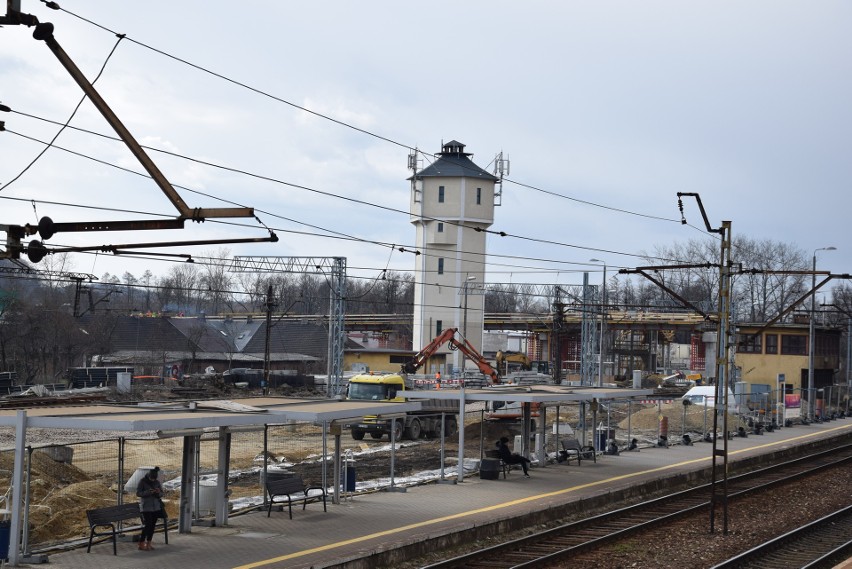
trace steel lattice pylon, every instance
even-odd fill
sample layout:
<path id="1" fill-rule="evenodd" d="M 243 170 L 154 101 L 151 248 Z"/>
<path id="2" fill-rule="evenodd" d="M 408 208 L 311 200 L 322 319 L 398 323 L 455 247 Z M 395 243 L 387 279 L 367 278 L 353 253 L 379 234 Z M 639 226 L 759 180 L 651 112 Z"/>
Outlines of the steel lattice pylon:
<path id="1" fill-rule="evenodd" d="M 329 279 L 330 299 L 328 353 L 328 371 L 327 394 L 330 397 L 340 394 L 342 386 L 343 356 L 345 341 L 344 321 L 345 313 L 346 281 L 346 257 L 283 257 L 251 256 L 247 257 L 235 256 L 229 270 L 233 272 L 273 273 L 289 272 L 324 275 Z"/>
<path id="2" fill-rule="evenodd" d="M 596 375 L 595 353 L 598 345 L 597 336 L 596 320 L 593 311 L 592 304 L 595 300 L 597 295 L 597 287 L 588 283 L 588 273 L 584 273 L 584 279 L 582 293 L 581 352 L 581 383 L 584 385 L 594 385 L 593 379 Z"/>

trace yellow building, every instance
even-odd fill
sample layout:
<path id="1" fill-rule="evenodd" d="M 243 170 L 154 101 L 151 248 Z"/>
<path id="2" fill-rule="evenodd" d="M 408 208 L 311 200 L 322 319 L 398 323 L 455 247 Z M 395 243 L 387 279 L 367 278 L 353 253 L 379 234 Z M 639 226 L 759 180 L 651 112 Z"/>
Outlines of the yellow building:
<path id="1" fill-rule="evenodd" d="M 384 372 L 399 373 L 403 363 L 407 362 L 415 355 L 414 351 L 408 350 L 386 349 L 367 348 L 363 349 L 345 349 L 343 367 L 344 371 L 374 372 L 379 373 Z M 422 369 L 420 373 L 430 373 L 429 369 Z"/>
<path id="2" fill-rule="evenodd" d="M 808 379 L 809 361 L 809 323 L 793 323 L 789 324 L 776 324 L 764 329 L 762 324 L 739 324 L 735 352 L 736 381 L 744 382 L 752 387 L 748 392 L 775 391 L 780 383 L 784 383 L 785 391 L 791 392 L 796 390 L 814 388 L 818 389 L 833 385 L 840 365 L 841 330 L 816 326 L 814 347 L 814 386 L 809 385 Z"/>

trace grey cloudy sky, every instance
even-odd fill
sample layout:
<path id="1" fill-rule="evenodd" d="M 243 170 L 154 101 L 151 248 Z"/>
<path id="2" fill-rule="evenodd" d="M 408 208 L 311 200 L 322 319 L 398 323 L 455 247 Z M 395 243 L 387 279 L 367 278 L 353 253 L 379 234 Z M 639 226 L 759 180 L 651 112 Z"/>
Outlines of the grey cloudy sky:
<path id="1" fill-rule="evenodd" d="M 95 77 L 117 40 L 112 31 L 125 34 L 95 86 L 141 143 L 314 190 L 254 178 L 159 154 L 150 154 L 171 182 L 214 197 L 178 190 L 190 206 L 222 207 L 217 198 L 257 208 L 260 219 L 278 232 L 279 243 L 229 247 L 234 255 L 347 256 L 351 274 L 374 278 L 383 268 L 413 271 L 414 257 L 372 242 L 412 246 L 415 234 L 406 214 L 409 197 L 408 146 L 433 154 L 451 138 L 465 143 L 477 164 L 488 169 L 497 152 L 507 153 L 512 166 L 493 229 L 523 238 L 489 236 L 488 280 L 497 282 L 579 283 L 591 257 L 616 268 L 644 264 L 633 254 L 707 235 L 694 200 L 684 202 L 689 226 L 680 225 L 676 192 L 699 192 L 713 226 L 730 219 L 733 234 L 791 243 L 807 253 L 830 244 L 839 250 L 820 253 L 820 268 L 852 273 L 852 243 L 848 243 L 852 144 L 852 4 L 844 1 L 587 2 L 555 1 L 376 2 L 62 1 L 61 7 L 104 28 L 31 0 L 22 0 L 22 9 L 56 25 L 55 37 L 90 80 Z M 25 224 L 47 214 L 57 222 L 147 218 L 149 213 L 176 215 L 154 182 L 53 148 L 16 181 L 0 191 L 0 224 Z M 22 136 L 49 141 L 59 128 L 27 116 L 65 122 L 82 94 L 45 45 L 24 26 L 0 28 L 0 100 L 17 112 L 0 114 L 9 132 L 0 133 L 0 187 L 14 178 L 44 147 Z M 59 234 L 48 243 L 85 245 L 263 236 L 266 232 L 250 219 L 243 228 L 209 222 L 176 232 Z M 123 145 L 66 129 L 56 145 L 140 172 L 139 166 Z M 94 273 L 166 273 L 168 262 L 77 254 L 73 270 Z M 88 101 L 71 121 L 72 126 L 113 134 Z M 128 40 L 141 43 L 286 101 L 275 100 L 194 68 Z M 134 214 L 65 207 L 30 200 L 62 202 L 140 212 Z M 371 136 L 296 108 L 303 107 L 379 136 Z M 332 230 L 364 241 L 320 237 Z M 210 247 L 173 250 L 200 255 Z"/>

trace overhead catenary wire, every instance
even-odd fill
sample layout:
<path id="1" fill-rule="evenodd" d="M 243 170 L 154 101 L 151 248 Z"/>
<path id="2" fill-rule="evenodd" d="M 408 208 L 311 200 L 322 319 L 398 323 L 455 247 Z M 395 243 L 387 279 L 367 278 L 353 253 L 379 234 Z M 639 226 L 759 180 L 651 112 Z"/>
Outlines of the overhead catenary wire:
<path id="1" fill-rule="evenodd" d="M 299 184 L 294 184 L 267 176 L 257 174 L 234 168 L 192 158 L 172 152 L 146 146 L 144 147 L 149 150 L 163 153 L 243 175 L 316 193 L 409 216 L 410 212 L 371 202 L 320 190 Z M 679 262 L 675 259 L 666 259 L 641 253 L 633 253 L 567 243 L 489 230 L 482 230 L 485 232 L 526 241 L 593 252 L 628 256 L 641 259 L 651 258 Z M 146 174 L 56 145 L 55 148 L 86 159 L 142 177 L 151 178 Z M 379 244 L 373 241 L 355 237 L 344 233 L 295 220 L 265 210 L 257 209 L 255 210 L 266 215 L 313 227 L 329 233 L 355 240 Z M 243 205 L 236 202 L 173 183 L 174 186 L 187 191 L 215 199 L 233 205 Z M 463 222 L 428 217 L 424 219 L 443 222 L 452 225 L 467 227 Z M 46 143 L 35 138 L 7 129 L 7 132 L 42 144 Z M 222 220 L 209 220 L 214 223 L 251 227 L 247 225 Z M 99 135 L 110 139 L 119 140 L 105 135 Z M 111 211 L 122 211 L 117 208 Z"/>
<path id="2" fill-rule="evenodd" d="M 416 150 L 416 147 L 401 143 L 367 130 L 358 128 L 344 122 L 311 110 L 241 82 L 237 81 L 173 55 L 140 42 L 131 38 L 126 38 L 133 43 L 212 75 L 301 110 L 380 139 L 411 150 Z M 321 193 L 333 198 L 348 200 L 370 206 L 383 208 L 393 212 L 409 215 L 409 212 L 369 202 L 318 190 L 305 186 L 290 183 L 270 177 L 262 176 L 246 171 L 192 158 L 175 153 L 156 149 L 153 150 L 213 167 L 226 169 L 233 172 L 291 186 L 313 192 Z M 510 237 L 534 243 L 573 248 L 586 251 L 616 255 L 624 255 L 642 259 L 650 259 L 666 260 L 660 257 L 652 256 L 645 253 L 632 253 L 573 244 L 527 236 L 511 234 L 506 232 L 485 229 L 484 232 L 506 237 Z M 514 180 L 506 179 L 508 182 L 539 191 L 558 197 L 617 212 L 635 215 L 663 221 L 678 221 L 657 216 L 652 216 L 576 198 L 540 188 Z M 300 224 L 350 239 L 385 246 L 386 244 L 367 239 L 363 239 L 332 230 L 268 212 L 257 210 L 266 215 L 271 215 L 290 222 Z M 63 10 L 76 17 L 121 37 L 126 37 L 92 21 L 67 11 Z M 236 203 L 215 196 L 187 188 L 182 189 L 218 199 L 228 203 Z M 527 257 L 515 257 L 543 262 L 561 262 L 556 260 L 544 259 L 531 259 Z M 463 223 L 441 220 L 449 224 L 464 225 Z M 33 116 L 20 113 L 41 120 L 48 120 Z M 266 227 L 261 220 L 257 218 L 258 223 Z M 128 170 L 139 175 L 145 175 L 139 173 Z M 101 136 L 106 136 L 96 133 L 92 133 Z"/>
<path id="3" fill-rule="evenodd" d="M 55 134 L 51 140 L 22 170 L 9 181 L 0 186 L 0 192 L 1 192 L 22 177 L 51 147 L 61 134 L 69 125 L 71 121 L 87 98 L 85 93 L 75 106 L 71 113 L 59 130 Z M 118 35 L 118 39 L 104 61 L 98 73 L 91 83 L 94 85 L 101 77 L 108 63 L 124 36 Z"/>
<path id="4" fill-rule="evenodd" d="M 266 91 L 230 77 L 201 65 L 152 46 L 126 34 L 122 34 L 129 42 L 190 67 L 194 69 L 274 101 L 280 103 L 374 138 L 414 152 L 419 150 L 416 145 L 407 144 L 369 130 L 361 128 L 347 122 L 313 110 Z M 658 217 L 604 205 L 588 200 L 576 199 L 552 191 L 551 195 L 565 199 L 570 199 L 579 203 L 618 212 L 672 222 L 679 223 L 680 220 Z M 115 35 L 119 34 L 107 26 L 60 7 L 56 7 L 61 11 L 102 30 Z M 527 185 L 515 180 L 511 180 L 512 183 L 540 191 L 542 189 Z"/>

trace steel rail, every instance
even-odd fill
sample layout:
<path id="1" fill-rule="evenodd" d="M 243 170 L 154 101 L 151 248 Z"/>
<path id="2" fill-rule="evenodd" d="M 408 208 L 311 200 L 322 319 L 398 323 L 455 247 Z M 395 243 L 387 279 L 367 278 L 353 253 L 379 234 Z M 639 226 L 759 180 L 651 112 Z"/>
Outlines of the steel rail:
<path id="1" fill-rule="evenodd" d="M 546 566 L 574 555 L 595 550 L 639 532 L 679 518 L 709 506 L 710 484 L 706 484 L 563 525 L 425 566 L 421 569 L 477 568 L 514 569 Z M 852 460 L 852 445 L 845 445 L 739 475 L 728 480 L 729 498 L 742 497 Z"/>
<path id="2" fill-rule="evenodd" d="M 711 569 L 818 569 L 834 567 L 852 554 L 852 505 L 804 525 L 716 565 Z"/>

